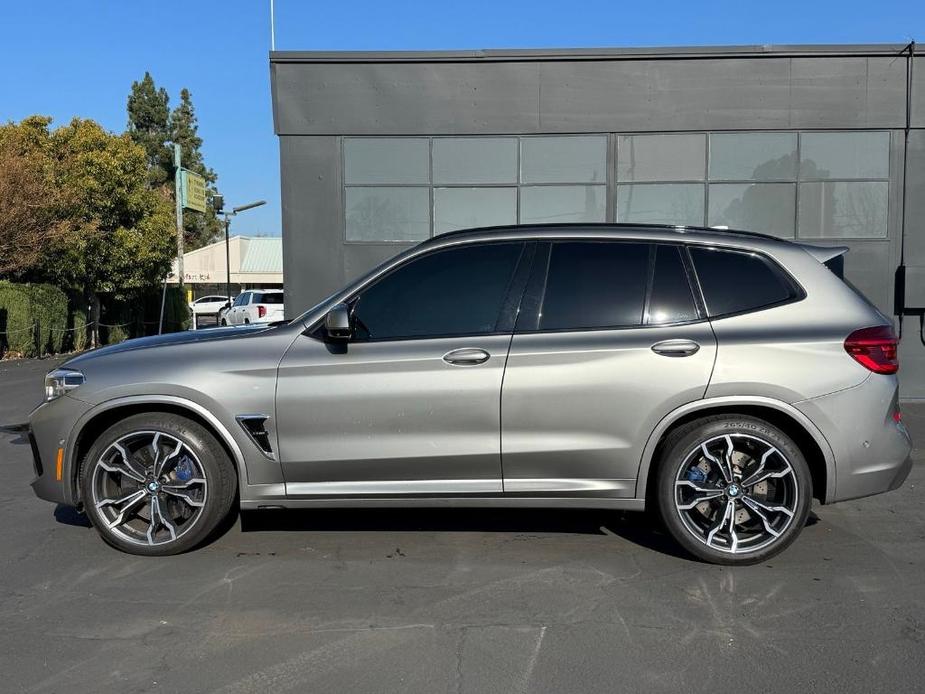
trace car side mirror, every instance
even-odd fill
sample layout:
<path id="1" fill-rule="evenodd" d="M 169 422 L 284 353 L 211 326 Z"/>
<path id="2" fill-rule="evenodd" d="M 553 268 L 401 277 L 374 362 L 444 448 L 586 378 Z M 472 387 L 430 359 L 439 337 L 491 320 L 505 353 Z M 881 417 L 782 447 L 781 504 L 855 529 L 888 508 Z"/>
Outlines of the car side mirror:
<path id="1" fill-rule="evenodd" d="M 329 337 L 336 339 L 349 339 L 352 335 L 352 319 L 350 307 L 344 303 L 340 303 L 330 309 L 325 318 L 325 328 Z"/>

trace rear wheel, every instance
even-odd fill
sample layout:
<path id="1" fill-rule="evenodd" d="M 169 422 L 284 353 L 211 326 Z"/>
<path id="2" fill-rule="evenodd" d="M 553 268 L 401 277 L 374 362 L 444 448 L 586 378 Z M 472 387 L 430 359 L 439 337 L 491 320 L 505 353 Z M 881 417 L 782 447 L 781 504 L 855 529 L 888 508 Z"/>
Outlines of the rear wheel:
<path id="1" fill-rule="evenodd" d="M 794 442 L 779 429 L 757 418 L 731 415 L 706 418 L 682 427 L 666 440 L 658 475 L 658 503 L 660 515 L 670 533 L 691 554 L 709 562 L 732 565 L 758 563 L 784 550 L 802 530 L 810 510 L 812 494 L 810 473 L 804 457 Z"/>
<path id="2" fill-rule="evenodd" d="M 82 464 L 80 476 L 81 492 L 88 517 L 106 542 L 122 551 L 144 555 L 167 555 L 180 553 L 193 548 L 207 538 L 230 512 L 237 484 L 234 469 L 223 448 L 207 430 L 195 422 L 169 413 L 151 413 L 131 416 L 107 429 L 92 446 Z"/>

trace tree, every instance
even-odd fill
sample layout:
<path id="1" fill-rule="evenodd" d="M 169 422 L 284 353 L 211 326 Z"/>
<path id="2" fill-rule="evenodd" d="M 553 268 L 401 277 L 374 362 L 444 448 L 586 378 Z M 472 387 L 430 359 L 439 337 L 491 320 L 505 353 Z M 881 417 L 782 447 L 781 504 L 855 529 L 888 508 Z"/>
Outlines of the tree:
<path id="1" fill-rule="evenodd" d="M 53 243 L 60 242 L 67 232 L 67 226 L 59 217 L 60 210 L 65 206 L 62 193 L 53 183 L 53 161 L 48 152 L 48 126 L 50 119 L 36 116 L 25 120 L 20 124 L 0 125 L 0 275 L 17 278 L 39 264 L 45 251 Z"/>
<path id="2" fill-rule="evenodd" d="M 133 141 L 143 147 L 146 153 L 149 172 L 149 179 L 152 186 L 164 185 L 173 179 L 173 151 L 166 145 L 169 138 L 169 97 L 165 88 L 158 88 L 147 71 L 141 81 L 132 83 L 131 90 L 127 103 L 128 119 L 128 133 Z"/>
<path id="3" fill-rule="evenodd" d="M 171 143 L 180 144 L 182 166 L 204 178 L 206 182 L 207 212 L 203 213 L 189 210 L 184 210 L 184 247 L 187 251 L 199 248 L 215 240 L 222 232 L 222 226 L 211 206 L 212 197 L 215 193 L 217 174 L 205 165 L 201 151 L 202 141 L 198 134 L 198 122 L 189 90 L 184 87 L 180 93 L 180 102 L 170 115 L 169 124 L 169 135 Z"/>
<path id="4" fill-rule="evenodd" d="M 84 296 L 91 307 L 91 320 L 98 321 L 100 312 L 99 293 L 110 292 L 122 296 L 130 296 L 158 286 L 166 274 L 175 255 L 176 233 L 172 202 L 164 188 L 153 189 L 149 183 L 149 167 L 147 153 L 129 134 L 113 135 L 93 121 L 75 118 L 69 124 L 51 132 L 49 128 L 50 119 L 33 117 L 20 124 L 0 128 L 0 142 L 14 142 L 16 155 L 44 167 L 44 179 L 31 181 L 33 195 L 48 191 L 49 206 L 42 221 L 52 233 L 38 234 L 41 245 L 30 267 L 20 267 L 17 271 L 20 279 L 50 282 L 70 292 Z"/>

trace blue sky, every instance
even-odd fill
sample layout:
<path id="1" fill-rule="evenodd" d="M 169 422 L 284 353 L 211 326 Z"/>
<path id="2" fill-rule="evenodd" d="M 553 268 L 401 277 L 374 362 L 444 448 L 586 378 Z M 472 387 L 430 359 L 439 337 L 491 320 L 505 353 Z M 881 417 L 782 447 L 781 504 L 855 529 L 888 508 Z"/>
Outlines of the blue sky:
<path id="1" fill-rule="evenodd" d="M 235 233 L 280 233 L 278 147 L 272 128 L 268 62 L 269 39 L 269 0 L 42 0 L 9 0 L 4 3 L 0 37 L 0 121 L 17 120 L 35 113 L 51 115 L 58 125 L 76 115 L 96 119 L 109 129 L 120 133 L 126 125 L 125 103 L 131 82 L 150 70 L 158 84 L 167 88 L 175 104 L 181 87 L 190 88 L 198 112 L 207 163 L 219 173 L 219 186 L 231 205 L 265 198 L 269 205 L 240 215 L 232 225 Z M 574 47 L 818 43 L 904 43 L 914 37 L 925 43 L 925 1 L 893 1 L 725 2 L 585 0 L 578 2 L 529 1 L 403 2 L 399 0 L 347 0 L 333 1 L 276 0 L 277 49 L 286 50 L 387 50 L 525 47 Z"/>

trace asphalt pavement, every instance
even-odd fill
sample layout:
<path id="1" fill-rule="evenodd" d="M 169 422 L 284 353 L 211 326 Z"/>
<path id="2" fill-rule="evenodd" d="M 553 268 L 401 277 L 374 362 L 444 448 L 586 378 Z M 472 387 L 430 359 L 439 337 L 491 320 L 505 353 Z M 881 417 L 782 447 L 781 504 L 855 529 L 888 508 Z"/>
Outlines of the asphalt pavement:
<path id="1" fill-rule="evenodd" d="M 528 510 L 326 510 L 250 513 L 212 544 L 184 556 L 149 559 L 123 554 L 106 546 L 80 515 L 34 498 L 29 447 L 0 434 L 0 692 L 407 692 L 772 692 L 908 692 L 925 690 L 925 456 L 917 449 L 912 474 L 900 491 L 816 509 L 800 539 L 785 553 L 759 566 L 731 570 L 686 559 L 643 515 L 596 511 Z M 0 362 L 0 423 L 21 422 L 41 396 L 42 376 L 54 361 Z M 906 405 L 903 412 L 915 438 L 925 443 L 925 405 Z"/>

